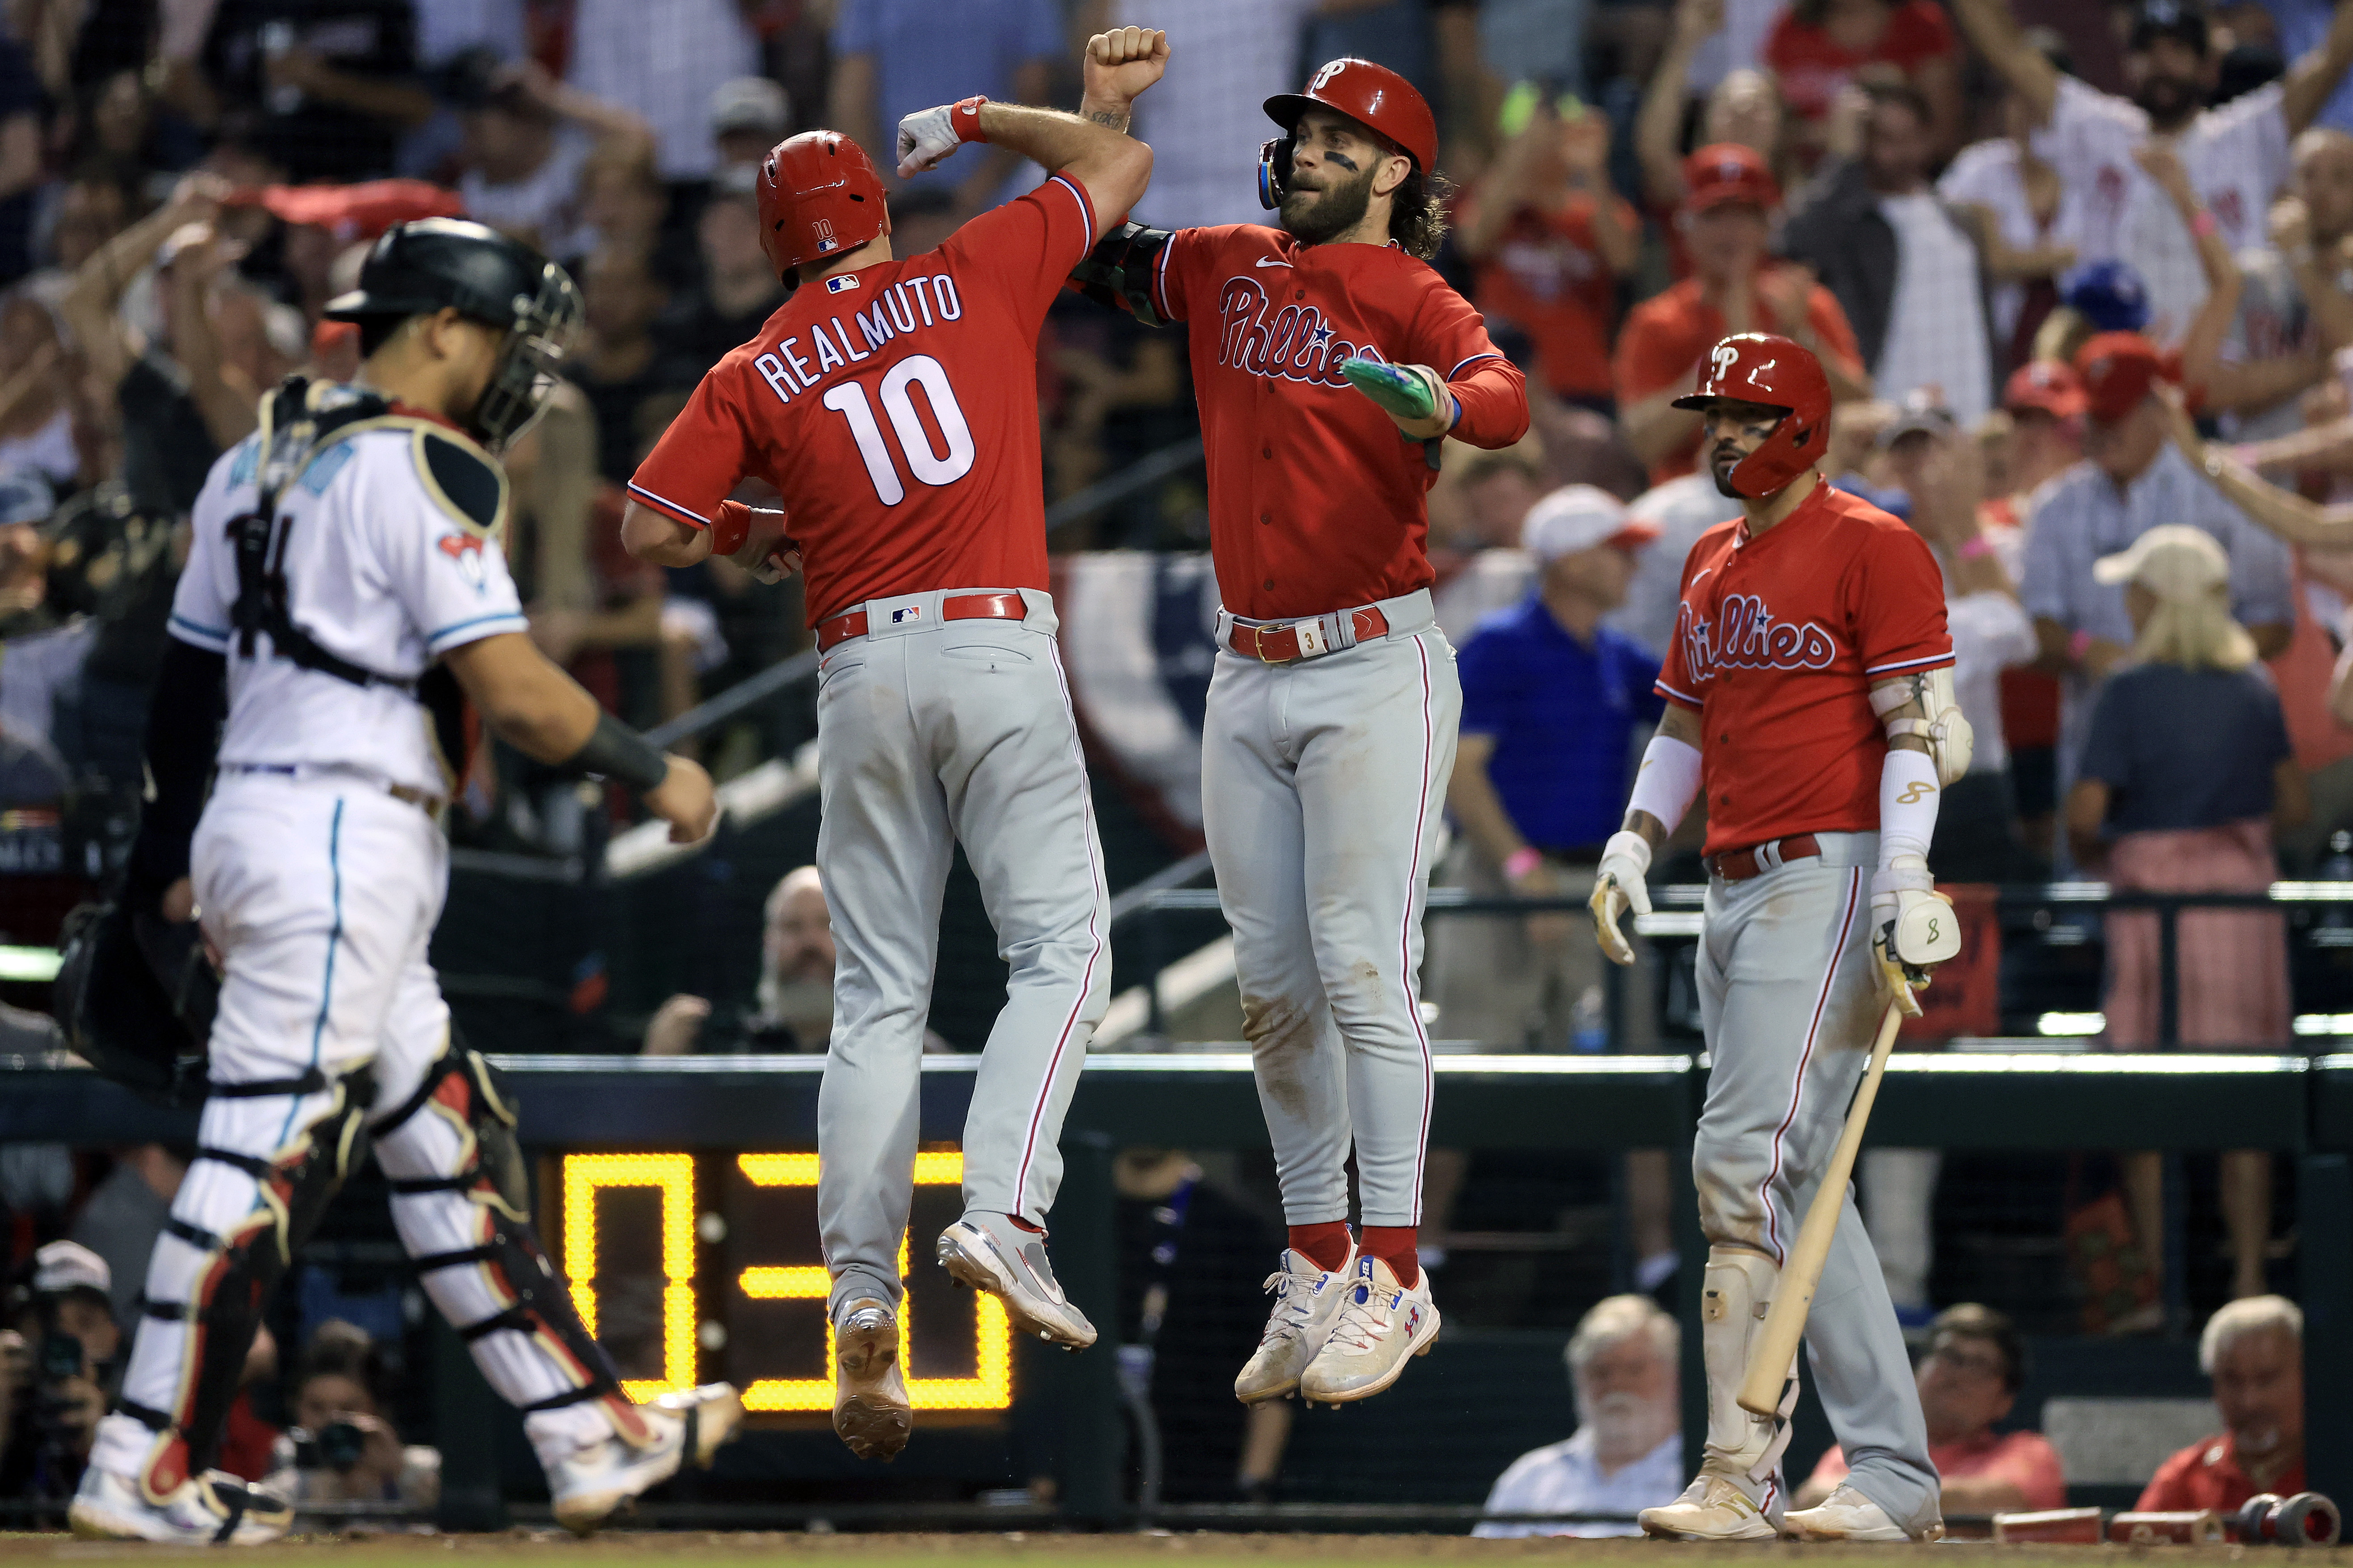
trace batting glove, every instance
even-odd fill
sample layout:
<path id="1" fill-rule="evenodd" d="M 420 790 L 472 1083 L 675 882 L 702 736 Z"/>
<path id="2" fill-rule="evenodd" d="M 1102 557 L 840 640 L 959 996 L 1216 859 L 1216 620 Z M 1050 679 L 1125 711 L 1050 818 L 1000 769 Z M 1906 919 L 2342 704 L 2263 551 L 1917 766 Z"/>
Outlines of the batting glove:
<path id="1" fill-rule="evenodd" d="M 897 142 L 897 174 L 902 180 L 933 170 L 956 150 L 962 140 L 951 121 L 952 106 L 943 105 L 908 115 L 900 121 Z"/>
<path id="2" fill-rule="evenodd" d="M 1620 916 L 1630 908 L 1638 915 L 1648 915 L 1652 911 L 1645 879 L 1651 861 L 1651 847 L 1641 834 L 1622 829 L 1608 839 L 1597 868 L 1594 889 L 1588 904 L 1594 919 L 1597 942 L 1606 956 L 1620 965 L 1632 965 L 1636 955 L 1620 925 Z"/>
<path id="3" fill-rule="evenodd" d="M 1374 401 L 1410 435 L 1426 437 L 1442 434 L 1459 417 L 1459 409 L 1442 377 L 1430 367 L 1418 364 L 1396 364 L 1362 357 L 1350 357 L 1339 366 L 1345 380 Z M 1442 417 L 1445 424 L 1438 429 L 1417 429 Z"/>
<path id="4" fill-rule="evenodd" d="M 1936 891 L 1924 858 L 1916 855 L 1903 855 L 1874 873 L 1872 900 L 1873 952 L 1880 994 L 1910 1017 L 1923 1014 L 1916 992 L 1929 983 L 1932 967 L 1957 956 L 1961 947 L 1959 925 L 1948 898 Z"/>

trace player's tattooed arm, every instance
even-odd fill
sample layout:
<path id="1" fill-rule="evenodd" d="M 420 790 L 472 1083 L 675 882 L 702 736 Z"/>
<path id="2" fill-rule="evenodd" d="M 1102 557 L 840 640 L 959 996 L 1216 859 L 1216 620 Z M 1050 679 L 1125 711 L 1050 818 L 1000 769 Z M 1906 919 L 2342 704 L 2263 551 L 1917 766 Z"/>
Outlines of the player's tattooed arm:
<path id="1" fill-rule="evenodd" d="M 1089 40 L 1082 58 L 1083 92 L 1080 113 L 1087 121 L 1123 134 L 1128 132 L 1133 101 L 1158 79 L 1166 68 L 1169 52 L 1165 31 L 1127 26 L 1094 35 Z"/>

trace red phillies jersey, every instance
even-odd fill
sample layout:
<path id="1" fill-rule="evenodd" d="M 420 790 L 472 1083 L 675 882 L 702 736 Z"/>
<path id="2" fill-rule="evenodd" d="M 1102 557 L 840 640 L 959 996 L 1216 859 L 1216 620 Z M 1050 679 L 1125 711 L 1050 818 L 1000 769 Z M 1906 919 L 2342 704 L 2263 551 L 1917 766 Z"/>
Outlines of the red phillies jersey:
<path id="1" fill-rule="evenodd" d="M 2235 1510 L 2261 1489 L 2286 1498 L 2306 1489 L 2306 1468 L 2301 1459 L 2260 1486 L 2244 1471 L 2236 1457 L 2234 1437 L 2226 1433 L 2197 1442 L 2169 1457 L 2158 1469 L 2136 1505 L 2137 1511 Z"/>
<path id="2" fill-rule="evenodd" d="M 1837 42 L 1821 25 L 1803 23 L 1785 9 L 1767 35 L 1762 52 L 1762 62 L 1771 69 L 1790 110 L 1810 121 L 1826 117 L 1841 91 L 1870 67 L 1892 65 L 1915 80 L 1919 68 L 1931 60 L 1959 56 L 1959 45 L 1952 25 L 1935 0 L 1904 0 L 1891 7 L 1879 41 L 1858 52 Z"/>
<path id="3" fill-rule="evenodd" d="M 937 251 L 804 283 L 753 338 L 713 366 L 629 483 L 634 500 L 701 528 L 746 475 L 765 479 L 780 491 L 803 556 L 811 625 L 874 598 L 950 588 L 1048 588 L 1034 347 L 1048 308 L 1096 237 L 1091 203 L 1077 182 L 1057 174 L 1027 196 L 968 222 Z"/>
<path id="4" fill-rule="evenodd" d="M 1869 706 L 1868 687 L 1897 674 L 1952 664 L 1941 573 L 1926 543 L 1894 517 L 1818 479 L 1814 492 L 1764 534 L 1751 537 L 1745 518 L 1716 525 L 1699 537 L 1685 563 L 1678 622 L 1655 689 L 1702 718 L 1703 786 L 1710 813 L 1705 854 L 1810 832 L 1877 832 L 1879 784 L 1885 745 L 1882 722 Z"/>
<path id="5" fill-rule="evenodd" d="M 1233 614 L 1261 619 L 1314 615 L 1410 593 L 1433 582 L 1426 551 L 1426 493 L 1436 478 L 1422 444 L 1404 437 L 1388 416 L 1343 378 L 1339 365 L 1352 355 L 1430 366 L 1444 375 L 1462 411 L 1452 436 L 1480 447 L 1509 447 L 1529 424 L 1524 377 L 1492 345 L 1478 312 L 1428 266 L 1393 247 L 1356 244 L 1303 245 L 1286 233 L 1253 225 L 1178 230 L 1159 257 L 1155 303 L 1165 318 L 1188 322 L 1191 370 L 1206 442 L 1212 554 L 1222 602 Z"/>
<path id="6" fill-rule="evenodd" d="M 1573 195 L 1558 211 L 1522 205 L 1474 270 L 1474 300 L 1484 313 L 1521 326 L 1536 346 L 1539 374 L 1551 391 L 1568 398 L 1608 399 L 1614 394 L 1608 341 L 1615 310 L 1616 281 L 1592 235 L 1598 205 L 1592 195 Z M 1630 205 L 1613 195 L 1607 197 L 1622 226 L 1639 231 L 1641 218 Z M 1478 209 L 1475 195 L 1464 202 L 1457 219 L 1467 227 Z"/>

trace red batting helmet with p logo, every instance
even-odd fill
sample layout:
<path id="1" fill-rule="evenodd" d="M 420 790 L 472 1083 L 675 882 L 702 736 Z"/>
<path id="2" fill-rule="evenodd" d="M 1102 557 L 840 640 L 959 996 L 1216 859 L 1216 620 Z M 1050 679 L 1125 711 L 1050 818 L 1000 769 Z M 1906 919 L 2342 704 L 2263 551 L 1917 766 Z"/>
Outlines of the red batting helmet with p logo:
<path id="1" fill-rule="evenodd" d="M 1779 407 L 1786 412 L 1769 437 L 1734 468 L 1729 481 L 1741 495 L 1756 499 L 1776 492 L 1810 468 L 1827 451 L 1831 399 L 1828 380 L 1816 356 L 1792 340 L 1775 334 L 1750 332 L 1730 335 L 1714 345 L 1703 365 L 1695 391 L 1674 401 L 1673 407 L 1705 413 L 1722 400 Z"/>
<path id="2" fill-rule="evenodd" d="M 797 267 L 846 255 L 891 230 L 881 182 L 871 159 L 854 141 L 838 132 L 820 130 L 800 133 L 777 144 L 761 163 L 755 188 L 761 246 L 780 276 Z"/>

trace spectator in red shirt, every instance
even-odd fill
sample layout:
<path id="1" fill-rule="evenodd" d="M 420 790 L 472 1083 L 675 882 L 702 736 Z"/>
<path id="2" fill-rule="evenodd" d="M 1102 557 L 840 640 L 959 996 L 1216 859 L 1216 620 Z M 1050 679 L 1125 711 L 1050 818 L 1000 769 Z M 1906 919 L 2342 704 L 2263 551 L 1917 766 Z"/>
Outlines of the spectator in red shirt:
<path id="1" fill-rule="evenodd" d="M 2234 1510 L 2260 1491 L 2289 1495 L 2306 1489 L 2301 1310 L 2276 1294 L 2244 1298 L 2229 1303 L 2210 1318 L 2200 1340 L 2200 1364 L 2211 1377 L 2213 1398 L 2227 1430 L 2178 1452 L 2161 1465 L 2136 1505 L 2139 1510 Z"/>
<path id="2" fill-rule="evenodd" d="M 1549 105 L 1525 83 L 1505 103 L 1504 121 L 1509 139 L 1496 162 L 1469 190 L 1458 214 L 1457 247 L 1475 267 L 1475 302 L 1483 314 L 1515 323 L 1535 343 L 1541 380 L 1556 396 L 1606 414 L 1615 413 L 1608 341 L 1615 309 L 1617 280 L 1630 271 L 1639 258 L 1640 218 L 1630 205 L 1611 192 L 1608 174 L 1610 135 L 1609 117 L 1569 98 Z"/>
<path id="3" fill-rule="evenodd" d="M 1825 145 L 1831 107 L 1846 86 L 1868 80 L 1903 79 L 1911 83 L 1930 103 L 1934 142 L 1940 159 L 1958 148 L 1962 129 L 1960 49 L 1951 24 L 1935 0 L 1792 0 L 1766 39 L 1763 63 L 1776 74 L 1808 163 Z"/>
<path id="4" fill-rule="evenodd" d="M 1852 329 L 1835 299 L 1804 268 L 1772 261 L 1767 253 L 1771 220 L 1780 205 L 1780 192 L 1762 156 L 1745 144 L 1722 143 L 1701 148 L 1685 161 L 1686 198 L 1676 221 L 1695 263 L 1694 274 L 1632 309 L 1619 336 L 1613 370 L 1626 442 L 1649 468 L 1652 486 L 1693 470 L 1701 416 L 1672 406 L 1694 385 L 1701 357 L 1725 335 L 1754 331 L 1786 334 L 1816 355 L 1839 402 L 1870 397 L 1871 385 Z"/>
<path id="5" fill-rule="evenodd" d="M 1946 1516 L 2064 1507 L 2067 1490 L 2058 1453 L 2040 1433 L 2024 1430 L 1996 1434 L 1994 1425 L 2008 1416 L 2024 1376 L 2024 1351 L 2014 1324 L 2005 1313 L 1981 1305 L 1965 1302 L 1939 1313 L 1931 1325 L 1931 1349 L 1917 1367 L 1915 1382 L 1928 1428 L 1931 1458 L 1941 1479 L 1941 1508 Z M 1793 1507 L 1810 1508 L 1828 1497 L 1850 1470 L 1840 1446 L 1831 1446 L 1796 1496 Z"/>

